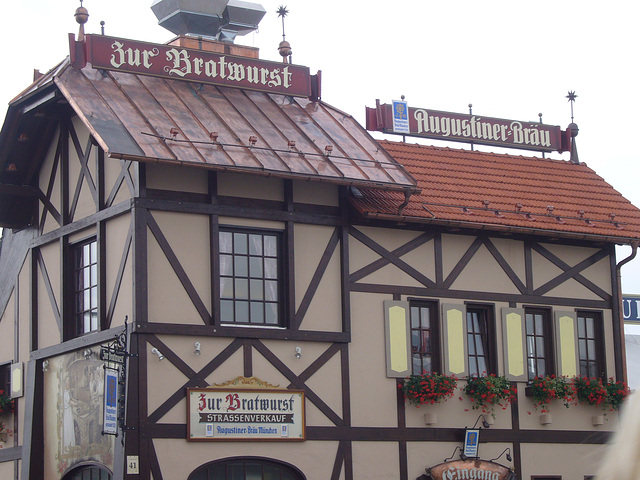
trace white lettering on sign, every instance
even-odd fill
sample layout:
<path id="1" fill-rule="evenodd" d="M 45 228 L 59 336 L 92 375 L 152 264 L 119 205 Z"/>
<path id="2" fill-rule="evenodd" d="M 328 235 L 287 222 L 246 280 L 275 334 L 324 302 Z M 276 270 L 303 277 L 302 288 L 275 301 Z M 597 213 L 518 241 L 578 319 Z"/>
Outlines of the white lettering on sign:
<path id="1" fill-rule="evenodd" d="M 417 108 L 414 112 L 414 117 L 417 123 L 417 134 L 428 133 L 439 134 L 445 137 L 451 137 L 504 142 L 510 141 L 515 144 L 531 146 L 551 147 L 550 132 L 533 124 L 524 125 L 520 122 L 514 121 L 507 125 L 497 123 L 489 121 L 483 121 L 482 117 L 472 116 L 468 119 L 455 118 L 443 115 L 439 116 L 431 114 L 426 110 Z"/>
<path id="2" fill-rule="evenodd" d="M 461 468 L 451 467 L 443 471 L 442 476 L 442 480 L 499 480 L 499 473 L 483 469 L 473 468 L 465 469 L 467 468 Z"/>
<path id="3" fill-rule="evenodd" d="M 159 50 L 155 48 L 148 50 L 143 50 L 130 48 L 124 49 L 124 44 L 115 40 L 112 45 L 113 53 L 110 60 L 111 65 L 115 68 L 119 68 L 126 64 L 130 66 L 142 66 L 149 69 L 152 66 L 151 59 L 159 54 Z"/>

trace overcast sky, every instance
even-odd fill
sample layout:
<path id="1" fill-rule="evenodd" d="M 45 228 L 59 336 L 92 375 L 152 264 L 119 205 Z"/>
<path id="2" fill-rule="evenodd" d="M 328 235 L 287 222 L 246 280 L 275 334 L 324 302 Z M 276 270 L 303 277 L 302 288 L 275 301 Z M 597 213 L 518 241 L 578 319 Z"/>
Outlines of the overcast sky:
<path id="1" fill-rule="evenodd" d="M 277 49 L 283 31 L 275 10 L 284 3 L 290 12 L 285 21 L 287 39 L 293 48 L 293 63 L 310 66 L 312 73 L 322 69 L 322 98 L 326 102 L 352 115 L 364 126 L 365 106 L 374 106 L 377 97 L 384 103 L 404 95 L 411 106 L 465 113 L 472 102 L 474 114 L 534 122 L 542 112 L 544 123 L 565 127 L 571 122 L 567 91 L 574 90 L 578 96 L 574 109 L 575 121 L 579 126 L 578 149 L 580 158 L 635 205 L 640 206 L 640 173 L 638 69 L 640 2 L 611 0 L 605 4 L 593 1 L 541 0 L 530 2 L 507 0 L 387 1 L 303 0 L 259 1 L 267 11 L 258 33 L 236 38 L 236 43 L 259 47 L 262 59 L 280 61 Z M 79 31 L 73 15 L 80 2 L 76 0 L 5 0 L 0 25 L 5 44 L 0 57 L 0 111 L 4 119 L 7 103 L 31 83 L 34 68 L 46 73 L 68 54 L 68 34 Z M 100 20 L 104 20 L 106 35 L 163 43 L 174 36 L 160 26 L 150 7 L 153 0 L 84 0 L 90 15 L 86 33 L 100 33 Z M 623 267 L 623 292 L 640 294 L 640 257 Z M 618 261 L 628 256 L 631 248 L 618 248 Z M 568 159 L 568 155 L 550 154 L 551 158 Z M 455 144 L 456 148 L 467 148 L 465 144 Z"/>

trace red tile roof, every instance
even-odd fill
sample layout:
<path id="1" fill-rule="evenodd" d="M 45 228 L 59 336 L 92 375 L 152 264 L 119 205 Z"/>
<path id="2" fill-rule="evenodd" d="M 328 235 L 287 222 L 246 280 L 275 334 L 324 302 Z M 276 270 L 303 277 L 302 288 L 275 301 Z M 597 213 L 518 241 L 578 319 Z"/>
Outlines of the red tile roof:
<path id="1" fill-rule="evenodd" d="M 359 212 L 370 218 L 401 219 L 406 222 L 430 223 L 490 230 L 541 234 L 547 236 L 577 237 L 616 243 L 631 243 L 640 239 L 640 211 L 586 165 L 557 160 L 482 152 L 385 141 L 378 142 L 417 180 L 421 193 L 411 196 L 409 202 L 398 216 L 398 210 L 405 197 L 397 192 L 365 190 L 361 199 L 353 198 L 352 202 Z"/>

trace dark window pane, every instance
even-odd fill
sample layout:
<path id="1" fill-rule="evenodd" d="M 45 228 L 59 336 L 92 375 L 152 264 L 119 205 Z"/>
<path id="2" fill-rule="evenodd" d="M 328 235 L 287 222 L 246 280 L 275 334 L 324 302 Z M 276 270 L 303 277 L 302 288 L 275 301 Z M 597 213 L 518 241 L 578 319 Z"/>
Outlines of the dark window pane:
<path id="1" fill-rule="evenodd" d="M 248 254 L 247 235 L 243 233 L 234 233 L 233 240 L 233 254 Z"/>
<path id="2" fill-rule="evenodd" d="M 232 234 L 229 232 L 220 232 L 219 237 L 219 251 L 222 253 L 233 253 Z"/>
<path id="3" fill-rule="evenodd" d="M 262 241 L 262 236 L 260 235 L 253 234 L 249 236 L 249 254 L 255 256 L 263 256 Z"/>
<path id="4" fill-rule="evenodd" d="M 236 301 L 235 304 L 235 321 L 242 323 L 249 323 L 249 303 L 245 301 Z"/>

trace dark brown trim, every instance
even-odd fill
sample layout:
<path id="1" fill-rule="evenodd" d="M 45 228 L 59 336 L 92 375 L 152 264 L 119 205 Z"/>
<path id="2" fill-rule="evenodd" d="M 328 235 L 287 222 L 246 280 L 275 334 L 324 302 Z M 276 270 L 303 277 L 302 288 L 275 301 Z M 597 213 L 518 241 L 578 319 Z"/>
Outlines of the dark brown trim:
<path id="1" fill-rule="evenodd" d="M 38 253 L 38 249 L 31 249 L 29 257 L 29 277 L 30 288 L 29 297 L 29 315 L 31 320 L 30 325 L 30 338 L 29 351 L 31 352 L 39 348 L 39 338 L 38 334 L 39 330 L 38 301 L 38 263 L 37 259 Z"/>
<path id="2" fill-rule="evenodd" d="M 155 449 L 153 441 L 147 440 L 149 452 L 148 459 L 149 457 L 149 471 L 143 472 L 143 478 L 149 478 L 149 472 L 152 476 L 153 480 L 163 480 L 163 477 L 159 462 L 157 453 Z"/>
<path id="3" fill-rule="evenodd" d="M 525 273 L 526 277 L 526 295 L 532 295 L 534 290 L 533 270 L 532 249 L 532 242 L 528 240 L 524 242 Z"/>
<path id="4" fill-rule="evenodd" d="M 534 290 L 534 295 L 542 295 L 568 280 L 573 279 L 577 281 L 604 300 L 610 302 L 612 296 L 589 280 L 578 274 L 583 270 L 596 263 L 609 255 L 609 253 L 606 249 L 600 250 L 585 260 L 572 267 L 567 264 L 540 244 L 533 244 L 533 249 L 556 266 L 563 270 L 562 274 Z"/>
<path id="5" fill-rule="evenodd" d="M 449 289 L 454 282 L 469 263 L 479 249 L 484 243 L 484 237 L 477 237 L 458 262 L 452 270 L 444 281 L 442 286 L 446 289 Z"/>
<path id="6" fill-rule="evenodd" d="M 121 166 L 121 171 L 116 179 L 107 199 L 104 202 L 103 207 L 111 207 L 117 195 L 120 190 L 123 183 L 126 180 L 129 190 L 131 196 L 135 196 L 135 189 L 129 170 L 129 168 L 132 162 L 130 161 L 120 160 Z M 101 149 L 100 152 L 104 155 L 103 151 Z"/>
<path id="7" fill-rule="evenodd" d="M 340 480 L 340 476 L 344 462 L 344 442 L 340 442 L 337 449 L 332 470 L 331 476 L 331 480 Z"/>
<path id="8" fill-rule="evenodd" d="M 406 429 L 406 422 L 405 399 L 404 393 L 402 389 L 403 381 L 399 379 L 396 382 L 396 403 L 398 430 L 402 431 Z M 399 466 L 399 480 L 408 480 L 408 461 L 407 444 L 405 440 L 401 440 L 398 442 Z"/>
<path id="9" fill-rule="evenodd" d="M 512 441 L 513 453 L 513 459 L 516 478 L 522 478 L 522 461 L 521 442 L 517 440 Z M 512 426 L 512 430 L 516 432 L 520 432 L 519 411 L 519 406 L 517 402 L 511 402 L 510 409 Z M 511 382 L 511 388 L 515 388 L 516 390 L 515 396 L 518 397 L 518 382 Z"/>
<path id="10" fill-rule="evenodd" d="M 98 331 L 79 337 L 71 339 L 67 341 L 31 352 L 31 359 L 39 360 L 63 354 L 72 351 L 97 345 L 112 340 L 122 332 L 124 327 L 120 326 L 108 330 Z"/>
<path id="11" fill-rule="evenodd" d="M 296 316 L 296 301 L 295 278 L 296 265 L 295 262 L 295 224 L 291 221 L 286 222 L 284 253 L 282 257 L 285 263 L 284 270 L 286 273 L 283 279 L 284 285 L 281 287 L 285 294 L 284 298 L 285 318 L 285 324 L 292 330 L 298 330 L 299 326 Z M 291 201 L 287 203 L 291 206 Z"/>
<path id="12" fill-rule="evenodd" d="M 192 202 L 183 202 L 175 200 L 164 200 L 141 198 L 135 199 L 136 205 L 152 210 L 222 216 L 263 220 L 266 218 L 273 221 L 288 222 L 332 226 L 344 225 L 346 222 L 339 217 L 320 213 L 307 213 L 297 210 L 293 212 L 261 207 L 264 201 L 251 199 L 248 206 L 226 205 L 221 201 L 223 197 L 218 197 L 218 204 L 211 204 Z M 281 207 L 283 202 L 277 202 Z"/>
<path id="13" fill-rule="evenodd" d="M 220 289 L 220 275 L 219 260 L 220 256 L 219 249 L 219 235 L 220 231 L 219 226 L 218 216 L 212 215 L 210 218 L 210 266 L 212 302 L 212 324 L 218 327 L 221 323 Z"/>
<path id="14" fill-rule="evenodd" d="M 493 243 L 489 238 L 484 238 L 484 244 L 485 246 L 494 258 L 498 263 L 502 269 L 519 291 L 521 294 L 527 294 L 526 287 Z"/>
<path id="15" fill-rule="evenodd" d="M 336 425 L 343 425 L 343 420 L 312 390 L 302 381 L 298 377 L 295 373 L 259 340 L 253 340 L 253 347 L 286 378 L 292 383 L 286 388 L 300 389 L 305 391 L 306 399 L 310 401 L 331 421 Z"/>
<path id="16" fill-rule="evenodd" d="M 53 313 L 60 333 L 60 339 L 62 342 L 63 336 L 63 326 L 61 312 L 55 297 L 52 285 L 40 250 L 35 250 L 36 254 L 37 262 L 43 282 L 45 286 Z M 64 271 L 63 267 L 60 271 Z M 61 274 L 64 279 L 64 274 Z"/>
<path id="17" fill-rule="evenodd" d="M 147 226 L 147 222 L 148 212 L 144 209 L 135 206 L 132 211 L 133 233 L 133 283 L 132 287 L 133 293 L 133 323 L 138 326 L 148 321 L 148 289 Z"/>
<path id="18" fill-rule="evenodd" d="M 342 426 L 308 426 L 306 428 L 306 439 L 317 441 L 355 442 L 359 441 L 374 442 L 450 442 L 458 443 L 463 441 L 464 435 L 464 428 L 437 428 L 411 427 L 401 430 L 396 427 L 364 427 Z M 492 428 L 482 430 L 482 443 L 565 444 L 606 445 L 615 432 L 603 431 L 551 430 L 526 430 L 496 429 Z M 155 438 L 163 438 L 186 439 L 187 424 L 153 424 L 145 425 L 142 430 L 143 436 Z"/>
<path id="19" fill-rule="evenodd" d="M 308 309 L 327 268 L 339 242 L 339 233 L 336 228 L 329 240 L 312 278 L 309 284 L 294 318 L 292 324 L 293 330 L 298 330 L 303 321 Z"/>
<path id="20" fill-rule="evenodd" d="M 61 122 L 60 127 L 61 154 L 60 171 L 60 201 L 62 222 L 62 226 L 68 225 L 69 221 L 69 157 L 69 126 L 70 120 L 66 119 Z"/>
<path id="21" fill-rule="evenodd" d="M 610 264 L 611 278 L 612 298 L 609 307 L 604 308 L 611 308 L 612 314 L 613 343 L 614 363 L 616 379 L 620 381 L 627 381 L 625 358 L 626 360 L 626 347 L 624 341 L 624 326 L 623 313 L 621 310 L 621 280 L 618 274 L 618 267 L 616 263 L 616 255 L 614 246 L 610 246 Z"/>
<path id="22" fill-rule="evenodd" d="M 154 411 L 148 417 L 148 423 L 156 423 L 178 403 L 186 397 L 186 388 L 207 387 L 206 378 L 239 349 L 243 346 L 243 339 L 235 339 L 226 347 L 202 369 L 194 375 Z"/>
<path id="23" fill-rule="evenodd" d="M 349 348 L 349 344 L 343 344 L 341 347 L 341 355 L 340 359 L 341 365 L 342 407 L 343 422 L 345 426 L 351 426 L 351 414 L 350 379 Z"/>
<path id="24" fill-rule="evenodd" d="M 115 307 L 122 282 L 125 268 L 132 246 L 133 230 L 134 226 L 133 217 L 132 217 L 125 242 L 112 292 L 110 301 L 106 311 L 105 320 L 105 328 L 110 328 L 112 324 Z M 106 277 L 104 283 L 106 291 Z"/>
<path id="25" fill-rule="evenodd" d="M 444 278 L 443 255 L 442 234 L 438 232 L 434 234 L 434 256 L 435 270 L 436 284 L 439 288 L 443 286 Z"/>
<path id="26" fill-rule="evenodd" d="M 196 375 L 196 372 L 177 354 L 167 345 L 154 335 L 149 335 L 144 337 L 148 344 L 158 349 L 164 357 L 164 359 L 168 361 L 187 378 L 190 378 Z M 152 355 L 151 359 L 153 362 L 154 358 Z"/>
<path id="27" fill-rule="evenodd" d="M 243 345 L 243 373 L 244 377 L 249 378 L 253 376 L 252 346 L 251 341 L 245 338 Z"/>
<path id="28" fill-rule="evenodd" d="M 209 337 L 250 338 L 262 339 L 291 340 L 325 342 L 347 343 L 351 341 L 351 335 L 347 333 L 337 332 L 309 331 L 294 331 L 286 329 L 264 328 L 258 328 L 235 326 L 214 326 L 194 325 L 144 322 L 146 323 L 136 324 L 136 331 L 140 333 L 144 333 L 178 335 L 189 335 Z"/>
<path id="29" fill-rule="evenodd" d="M 413 267 L 401 259 L 358 230 L 350 226 L 349 230 L 349 234 L 392 264 L 399 268 L 403 271 L 422 284 L 428 287 L 435 287 L 435 283 Z"/>
<path id="30" fill-rule="evenodd" d="M 437 288 L 433 288 L 356 283 L 349 286 L 351 292 L 375 293 L 392 295 L 394 294 L 420 296 L 437 298 L 442 297 L 461 299 L 472 301 L 493 302 L 509 302 L 524 303 L 555 306 L 556 305 L 597 309 L 610 309 L 610 303 L 606 301 L 556 297 L 522 295 L 514 294 L 507 294 L 491 292 L 479 292 L 452 290 Z"/>
<path id="31" fill-rule="evenodd" d="M 42 246 L 53 242 L 65 236 L 71 235 L 89 227 L 93 226 L 100 221 L 104 220 L 108 220 L 129 212 L 132 205 L 132 199 L 127 200 L 113 207 L 108 208 L 72 223 L 66 225 L 46 234 L 41 235 L 30 242 L 30 247 Z"/>
<path id="32" fill-rule="evenodd" d="M 22 451 L 22 478 L 44 478 L 44 437 L 43 410 L 40 406 L 43 404 L 43 385 L 42 362 L 33 359 L 28 362 L 27 366 L 25 386 L 25 398 L 24 435 Z"/>
<path id="33" fill-rule="evenodd" d="M 342 322 L 342 331 L 349 335 L 351 331 L 351 302 L 348 277 L 349 273 L 350 258 L 349 255 L 349 237 L 348 228 L 344 227 L 339 227 L 340 239 L 340 270 L 341 292 Z"/>
<path id="34" fill-rule="evenodd" d="M 344 474 L 345 480 L 354 480 L 353 467 L 352 442 L 342 442 L 343 447 L 344 463 Z"/>
<path id="35" fill-rule="evenodd" d="M 107 294 L 106 290 L 107 282 L 106 280 L 107 250 L 106 222 L 102 221 L 97 223 L 97 233 L 96 237 L 97 243 L 98 262 L 97 266 L 98 272 L 98 315 L 100 327 L 100 330 L 104 330 L 110 328 L 110 320 L 107 315 L 107 303 L 106 298 Z"/>
<path id="36" fill-rule="evenodd" d="M 198 312 L 205 325 L 210 325 L 212 320 L 207 308 L 197 292 L 188 275 L 184 269 L 158 224 L 151 213 L 147 214 L 147 225 L 152 233 L 165 256 L 189 297 L 193 305 Z"/>
<path id="37" fill-rule="evenodd" d="M 391 252 L 390 253 L 398 258 L 412 251 L 428 242 L 434 238 L 433 233 L 424 233 Z M 354 272 L 349 277 L 350 282 L 356 282 L 377 271 L 391 263 L 387 258 L 381 258 Z"/>
<path id="38" fill-rule="evenodd" d="M 338 344 L 332 344 L 298 376 L 298 380 L 305 382 L 312 376 L 332 358 L 339 352 L 341 351 L 341 346 Z"/>

